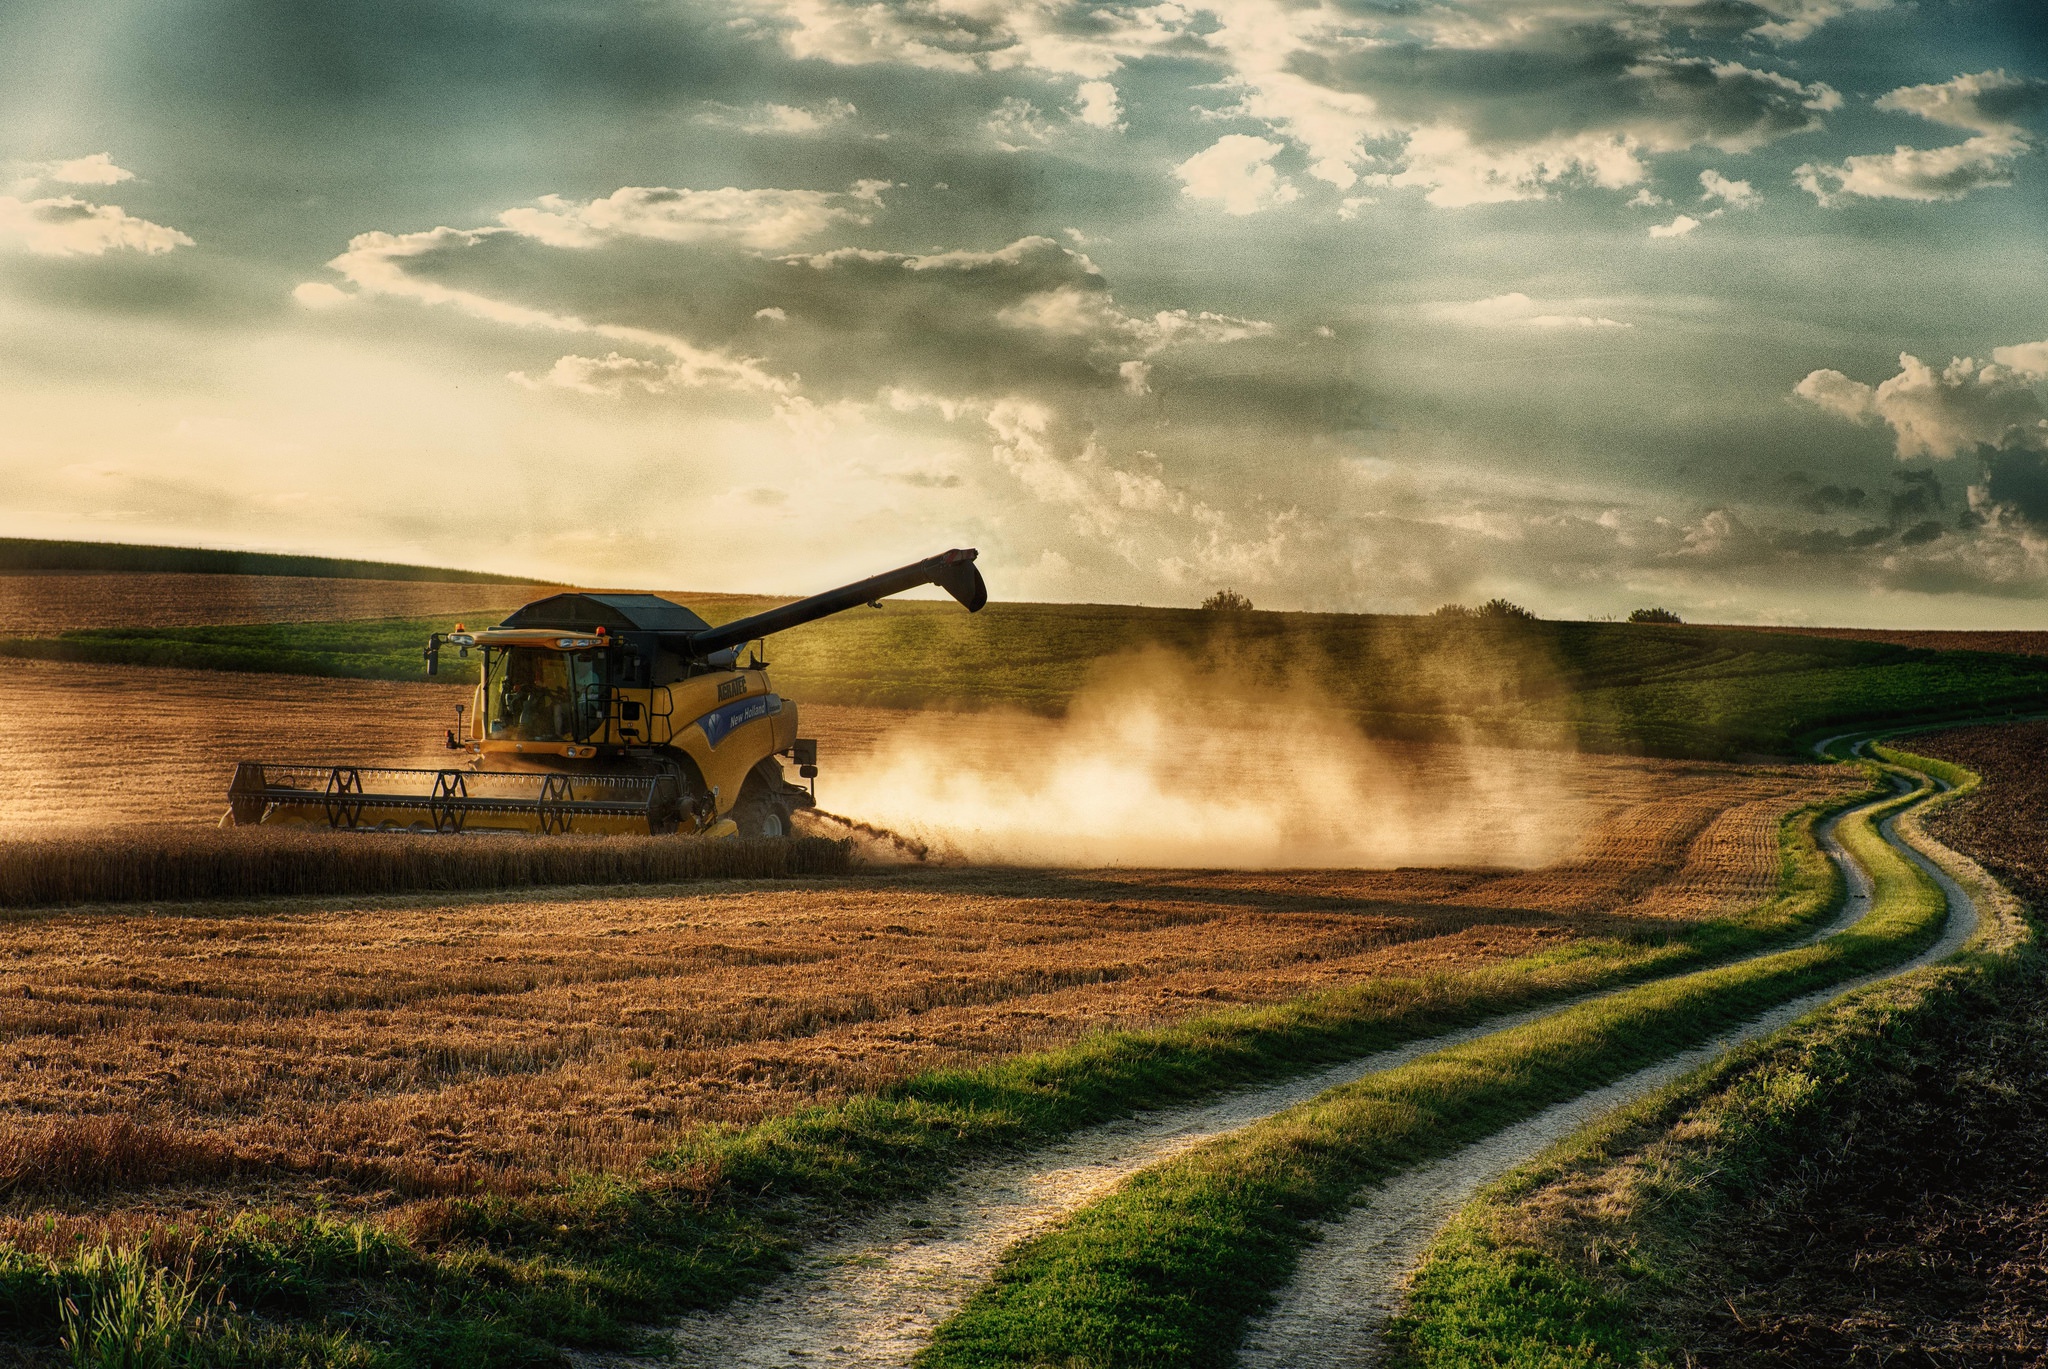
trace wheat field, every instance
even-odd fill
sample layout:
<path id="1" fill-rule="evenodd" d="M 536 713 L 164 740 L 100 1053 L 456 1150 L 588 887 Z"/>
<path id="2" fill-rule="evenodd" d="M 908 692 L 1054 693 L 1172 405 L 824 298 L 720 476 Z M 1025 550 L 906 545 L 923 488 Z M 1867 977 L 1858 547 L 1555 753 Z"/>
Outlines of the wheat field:
<path id="1" fill-rule="evenodd" d="M 1664 919 L 1725 912 L 1769 893 L 1776 867 L 1775 815 L 1843 783 L 1825 771 L 1602 761 L 1611 804 L 1575 859 L 1546 869 L 1226 872 L 902 868 L 823 878 L 501 894 L 294 899 L 24 914 L 0 925 L 0 1193 L 0 1237 L 38 1244 L 38 1215 L 61 1210 L 94 1219 L 258 1201 L 398 1208 L 456 1191 L 524 1191 L 579 1171 L 629 1169 L 692 1124 L 746 1121 L 883 1085 L 922 1070 L 1056 1045 L 1094 1028 L 1159 1024 L 1233 1003 L 1272 1002 L 1374 976 L 1474 966 Z"/>

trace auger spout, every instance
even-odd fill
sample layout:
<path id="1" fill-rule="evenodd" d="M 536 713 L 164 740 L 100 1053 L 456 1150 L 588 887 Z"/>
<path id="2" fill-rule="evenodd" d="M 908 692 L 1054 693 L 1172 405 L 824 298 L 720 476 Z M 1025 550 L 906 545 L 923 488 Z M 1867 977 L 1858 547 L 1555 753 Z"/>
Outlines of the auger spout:
<path id="1" fill-rule="evenodd" d="M 987 603 L 987 590 L 975 562 L 978 552 L 973 548 L 952 550 L 901 568 L 713 628 L 685 634 L 663 634 L 683 637 L 689 657 L 702 660 L 716 653 L 926 584 L 939 585 L 971 612 L 977 612 Z"/>

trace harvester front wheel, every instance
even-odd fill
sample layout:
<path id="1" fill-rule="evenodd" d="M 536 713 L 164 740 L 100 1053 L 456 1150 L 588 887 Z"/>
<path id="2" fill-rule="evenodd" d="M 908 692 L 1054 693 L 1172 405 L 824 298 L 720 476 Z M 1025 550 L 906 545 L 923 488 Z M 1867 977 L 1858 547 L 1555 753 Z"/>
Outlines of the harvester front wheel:
<path id="1" fill-rule="evenodd" d="M 744 838 L 777 839 L 791 835 L 790 815 L 786 806 L 768 795 L 748 795 L 736 804 L 730 815 L 738 829 L 737 835 Z"/>

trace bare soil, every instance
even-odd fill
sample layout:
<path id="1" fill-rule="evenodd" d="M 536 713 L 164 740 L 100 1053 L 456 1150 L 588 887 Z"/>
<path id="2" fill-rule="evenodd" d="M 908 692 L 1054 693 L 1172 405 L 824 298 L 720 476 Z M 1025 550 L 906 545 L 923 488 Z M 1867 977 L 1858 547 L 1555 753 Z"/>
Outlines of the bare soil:
<path id="1" fill-rule="evenodd" d="M 1833 1120 L 1834 1140 L 1729 1216 L 1711 1233 L 1707 1251 L 1729 1296 L 1696 1303 L 1678 1334 L 1698 1366 L 1940 1366 L 1944 1369 L 2016 1369 L 2048 1363 L 2048 987 L 2036 978 L 1965 1000 L 1940 1033 L 1900 1039 L 1884 1068 L 1868 1071 L 1851 1111 Z M 2039 761 L 2048 745 L 2048 724 L 2024 724 L 1937 732 L 1904 740 L 1906 749 L 1968 765 L 1986 778 L 1983 790 L 1928 822 L 1939 839 L 1972 856 L 2040 911 L 2048 901 L 2048 777 Z"/>
<path id="2" fill-rule="evenodd" d="M 1793 626 L 1745 627 L 1741 630 L 1809 636 L 1844 640 L 1871 641 L 1925 649 L 1991 652 L 2035 656 L 2048 655 L 2048 632 L 2015 630 L 1955 630 L 1869 629 Z"/>

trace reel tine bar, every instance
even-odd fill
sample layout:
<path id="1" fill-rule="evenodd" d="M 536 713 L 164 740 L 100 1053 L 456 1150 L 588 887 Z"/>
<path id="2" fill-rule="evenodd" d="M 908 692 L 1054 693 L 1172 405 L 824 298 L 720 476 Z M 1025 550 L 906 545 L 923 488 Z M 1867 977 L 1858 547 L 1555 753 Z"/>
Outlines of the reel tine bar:
<path id="1" fill-rule="evenodd" d="M 328 782 L 326 805 L 330 826 L 354 829 L 359 825 L 363 805 L 360 801 L 363 791 L 360 770 L 355 767 L 337 767 L 331 769 Z M 352 795 L 356 802 L 349 802 Z"/>
<path id="2" fill-rule="evenodd" d="M 447 833 L 487 829 L 535 830 L 550 835 L 574 832 L 583 817 L 646 821 L 648 832 L 674 831 L 678 795 L 674 779 L 667 775 L 575 776 L 551 773 L 290 765 L 241 762 L 230 792 L 233 819 L 239 826 L 267 820 L 325 819 L 326 825 L 339 829 L 407 828 Z"/>
<path id="3" fill-rule="evenodd" d="M 470 812 L 464 800 L 468 797 L 466 778 L 464 771 L 445 769 L 437 772 L 433 790 L 428 803 L 428 809 L 436 832 L 460 832 Z"/>

